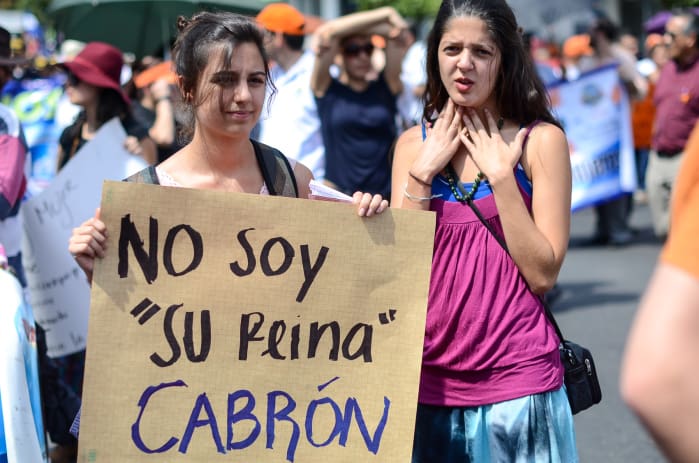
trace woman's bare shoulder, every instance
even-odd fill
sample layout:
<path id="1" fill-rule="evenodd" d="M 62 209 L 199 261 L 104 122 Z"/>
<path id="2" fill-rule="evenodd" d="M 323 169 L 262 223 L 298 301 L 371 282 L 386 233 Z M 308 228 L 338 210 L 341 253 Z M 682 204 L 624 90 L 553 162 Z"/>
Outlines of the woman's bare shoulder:
<path id="1" fill-rule="evenodd" d="M 400 136 L 397 141 L 396 145 L 396 149 L 406 149 L 411 150 L 419 146 L 423 143 L 423 127 L 420 125 L 416 125 L 404 131 Z"/>

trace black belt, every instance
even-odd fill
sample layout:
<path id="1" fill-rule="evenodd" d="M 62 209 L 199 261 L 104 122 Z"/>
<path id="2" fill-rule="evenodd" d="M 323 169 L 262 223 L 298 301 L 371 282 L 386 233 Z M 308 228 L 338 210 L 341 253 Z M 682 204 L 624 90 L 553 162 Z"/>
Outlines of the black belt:
<path id="1" fill-rule="evenodd" d="M 656 152 L 659 157 L 664 158 L 670 158 L 674 157 L 679 154 L 683 152 L 681 151 L 671 151 L 657 150 Z"/>

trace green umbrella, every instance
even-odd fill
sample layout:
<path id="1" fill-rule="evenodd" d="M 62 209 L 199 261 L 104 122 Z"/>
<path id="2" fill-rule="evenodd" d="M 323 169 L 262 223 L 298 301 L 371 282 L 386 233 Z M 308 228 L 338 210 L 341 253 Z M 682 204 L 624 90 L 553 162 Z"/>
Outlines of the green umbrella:
<path id="1" fill-rule="evenodd" d="M 124 52 L 133 53 L 137 59 L 163 49 L 167 50 L 171 41 L 176 36 L 176 20 L 179 15 L 190 16 L 196 12 L 204 10 L 214 11 L 222 10 L 254 15 L 271 0 L 208 0 L 204 1 L 170 0 L 52 0 L 47 12 L 55 22 L 57 31 L 66 39 L 72 39 L 85 42 L 101 41 L 114 45 Z"/>

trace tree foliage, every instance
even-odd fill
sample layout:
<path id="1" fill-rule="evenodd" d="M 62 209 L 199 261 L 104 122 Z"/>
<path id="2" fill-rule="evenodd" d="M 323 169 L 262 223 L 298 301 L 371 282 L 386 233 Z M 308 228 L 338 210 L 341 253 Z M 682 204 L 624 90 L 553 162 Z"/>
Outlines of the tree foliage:
<path id="1" fill-rule="evenodd" d="M 690 6 L 699 6 L 699 0 L 663 0 L 662 3 L 665 8 L 683 7 Z"/>
<path id="2" fill-rule="evenodd" d="M 373 9 L 384 6 L 392 6 L 403 16 L 409 18 L 421 19 L 436 15 L 442 0 L 357 0 L 358 10 L 366 10 Z"/>

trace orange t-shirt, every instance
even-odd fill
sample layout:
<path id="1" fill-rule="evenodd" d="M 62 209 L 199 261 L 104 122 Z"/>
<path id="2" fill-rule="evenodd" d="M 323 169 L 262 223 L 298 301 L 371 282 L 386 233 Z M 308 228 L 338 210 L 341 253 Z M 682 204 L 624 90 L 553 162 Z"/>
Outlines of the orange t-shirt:
<path id="1" fill-rule="evenodd" d="M 661 255 L 661 261 L 681 268 L 699 279 L 699 123 L 694 129 L 685 147 L 683 160 L 673 192 L 671 222 L 669 235 Z"/>
<path id="2" fill-rule="evenodd" d="M 649 88 L 645 98 L 641 100 L 632 101 L 632 126 L 634 142 L 634 148 L 651 148 L 653 122 L 655 115 L 655 106 L 653 100 L 653 96 L 655 85 L 649 82 Z"/>

